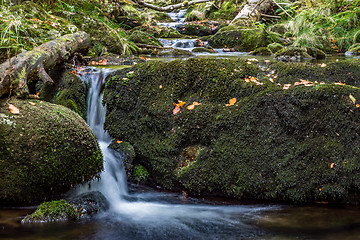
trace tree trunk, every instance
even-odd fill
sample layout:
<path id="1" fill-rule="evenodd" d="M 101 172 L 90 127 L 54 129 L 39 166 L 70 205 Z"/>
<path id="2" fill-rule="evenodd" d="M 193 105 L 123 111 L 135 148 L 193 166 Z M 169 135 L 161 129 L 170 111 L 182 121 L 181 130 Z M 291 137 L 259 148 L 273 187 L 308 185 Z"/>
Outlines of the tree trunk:
<path id="1" fill-rule="evenodd" d="M 139 4 L 139 5 L 145 7 L 159 11 L 172 11 L 172 10 L 193 5 L 200 3 L 208 2 L 212 0 L 194 0 L 189 2 L 185 1 L 182 3 L 171 5 L 163 7 L 161 7 L 147 3 L 142 0 L 140 0 L 135 2 Z"/>
<path id="2" fill-rule="evenodd" d="M 91 44 L 90 37 L 86 32 L 78 32 L 73 34 L 65 35 L 57 39 L 45 43 L 29 52 L 24 52 L 8 60 L 0 65 L 0 98 L 5 94 L 18 96 L 19 97 L 28 95 L 27 79 L 28 79 L 37 75 L 42 82 L 53 83 L 51 77 L 47 74 L 46 69 L 50 69 L 56 65 L 56 64 L 66 60 L 75 53 L 89 48 Z"/>

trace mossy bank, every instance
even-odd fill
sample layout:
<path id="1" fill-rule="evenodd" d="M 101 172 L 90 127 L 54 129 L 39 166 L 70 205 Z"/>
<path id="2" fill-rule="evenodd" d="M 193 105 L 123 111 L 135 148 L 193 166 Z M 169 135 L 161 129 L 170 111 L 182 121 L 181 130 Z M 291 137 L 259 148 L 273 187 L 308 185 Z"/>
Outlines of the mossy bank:
<path id="1" fill-rule="evenodd" d="M 10 99 L 10 103 L 19 109 L 20 114 L 14 114 L 10 112 L 6 100 L 0 101 L 0 173 L 1 177 L 0 186 L 0 199 L 1 205 L 10 206 L 35 204 L 58 197 L 63 193 L 69 190 L 71 186 L 90 180 L 102 170 L 102 155 L 94 135 L 84 120 L 77 114 L 65 107 L 37 100 L 26 100 Z"/>
<path id="2" fill-rule="evenodd" d="M 287 75 L 293 69 L 307 68 L 303 65 L 279 63 L 274 64 L 268 69 L 261 69 L 256 65 L 239 60 L 219 59 L 190 59 L 185 61 L 178 60 L 167 63 L 154 62 L 139 64 L 132 68 L 113 73 L 108 79 L 105 90 L 104 100 L 107 105 L 107 111 L 105 127 L 114 138 L 128 142 L 134 146 L 136 154 L 133 164 L 144 166 L 155 183 L 165 188 L 178 191 L 183 189 L 194 196 L 207 196 L 211 195 L 233 197 L 239 199 L 253 199 L 302 203 L 318 201 L 343 202 L 355 203 L 359 201 L 360 174 L 360 109 L 356 105 L 360 95 L 360 90 L 356 87 L 341 84 L 337 80 L 326 76 L 332 73 L 319 66 L 312 67 L 316 74 L 310 83 L 300 82 L 303 76 Z M 186 102 L 177 113 L 174 109 L 180 100 Z M 360 68 L 354 68 L 348 75 L 357 74 Z M 233 105 L 228 103 L 233 97 L 238 101 Z M 330 69 L 336 69 L 336 63 L 326 66 Z M 271 74 L 280 76 L 277 78 L 269 78 Z M 129 71 L 133 71 L 131 78 L 127 77 Z M 344 64 L 338 62 L 340 70 Z M 351 82 L 357 86 L 358 82 Z"/>

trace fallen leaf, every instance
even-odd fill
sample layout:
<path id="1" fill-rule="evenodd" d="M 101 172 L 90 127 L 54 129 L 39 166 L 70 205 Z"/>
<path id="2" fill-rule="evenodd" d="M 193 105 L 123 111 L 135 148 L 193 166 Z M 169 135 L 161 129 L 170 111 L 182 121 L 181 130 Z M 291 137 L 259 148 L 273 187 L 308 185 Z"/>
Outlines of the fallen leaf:
<path id="1" fill-rule="evenodd" d="M 236 98 L 233 98 L 229 100 L 229 104 L 225 104 L 225 106 L 233 106 L 236 102 L 237 101 Z"/>
<path id="2" fill-rule="evenodd" d="M 331 163 L 330 166 L 331 170 L 333 167 L 334 169 L 335 163 Z"/>
<path id="3" fill-rule="evenodd" d="M 283 89 L 285 89 L 285 90 L 290 88 L 291 84 L 284 84 Z"/>
<path id="4" fill-rule="evenodd" d="M 75 75 L 76 77 L 77 75 L 77 74 L 76 70 L 73 70 L 71 73 Z"/>
<path id="5" fill-rule="evenodd" d="M 356 103 L 356 98 L 350 94 L 349 97 L 354 104 Z"/>
<path id="6" fill-rule="evenodd" d="M 9 109 L 11 113 L 16 114 L 20 114 L 20 112 L 18 108 L 11 104 L 8 104 Z"/>
<path id="7" fill-rule="evenodd" d="M 321 67 L 323 67 L 321 68 L 328 66 L 324 63 L 323 63 L 319 66 Z"/>
<path id="8" fill-rule="evenodd" d="M 193 103 L 193 104 L 188 106 L 187 109 L 189 110 L 193 110 L 195 107 L 196 106 L 202 105 L 200 104 L 202 103 L 194 102 Z"/>
<path id="9" fill-rule="evenodd" d="M 347 84 L 341 82 L 341 81 L 337 82 L 336 81 L 335 85 L 338 85 L 343 86 Z"/>
<path id="10" fill-rule="evenodd" d="M 185 105 L 186 102 L 179 100 L 178 99 L 178 104 L 176 104 L 180 107 L 184 105 Z"/>
<path id="11" fill-rule="evenodd" d="M 159 89 L 162 89 L 164 87 L 161 85 L 159 85 Z"/>
<path id="12" fill-rule="evenodd" d="M 36 104 L 37 103 L 31 102 L 29 102 L 30 105 L 35 106 Z"/>
<path id="13" fill-rule="evenodd" d="M 119 140 L 117 142 L 118 144 L 124 142 Z"/>
<path id="14" fill-rule="evenodd" d="M 175 103 L 175 108 L 173 110 L 173 115 L 176 115 L 180 110 L 180 106 L 176 104 Z"/>
<path id="15" fill-rule="evenodd" d="M 259 61 L 255 58 L 251 58 L 246 60 L 253 62 L 257 62 Z"/>

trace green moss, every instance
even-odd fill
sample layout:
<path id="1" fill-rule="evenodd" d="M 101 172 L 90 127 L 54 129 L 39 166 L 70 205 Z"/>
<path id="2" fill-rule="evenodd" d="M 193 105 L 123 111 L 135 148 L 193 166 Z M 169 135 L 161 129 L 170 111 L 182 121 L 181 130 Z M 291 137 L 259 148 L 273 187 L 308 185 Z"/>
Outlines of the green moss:
<path id="1" fill-rule="evenodd" d="M 129 38 L 129 40 L 134 42 L 135 43 L 139 43 L 143 44 L 154 45 L 161 46 L 161 43 L 155 38 L 151 35 L 145 32 L 139 31 L 137 30 L 132 32 Z"/>
<path id="2" fill-rule="evenodd" d="M 280 62 L 269 66 L 278 76 L 275 83 L 268 82 L 267 74 L 254 64 L 248 64 L 244 61 L 219 59 L 190 59 L 185 61 L 173 61 L 168 63 L 152 62 L 136 65 L 132 70 L 137 74 L 124 86 L 109 76 L 104 98 L 108 107 L 105 127 L 113 137 L 126 140 L 133 145 L 136 153 L 135 163 L 145 166 L 155 183 L 172 190 L 184 189 L 193 195 L 207 195 L 228 196 L 240 199 L 263 199 L 276 201 L 301 202 L 323 201 L 340 202 L 350 201 L 348 197 L 358 194 L 360 178 L 358 171 L 360 165 L 357 160 L 360 149 L 359 140 L 356 136 L 359 128 L 360 112 L 350 98 L 350 94 L 356 99 L 360 99 L 360 90 L 356 87 L 332 84 L 347 77 L 347 84 L 360 86 L 355 77 L 360 69 L 356 63 L 342 62 L 329 64 L 325 67 L 317 66 L 310 67 L 306 64 L 288 64 Z M 285 91 L 281 84 L 298 82 L 300 78 L 319 82 L 311 87 L 293 86 Z M 174 105 L 179 99 L 186 102 L 177 114 L 173 114 Z M 250 76 L 255 76 L 262 85 L 244 81 Z M 202 103 L 191 111 L 186 108 L 195 101 Z M 234 96 L 238 101 L 232 106 L 224 106 Z M 113 73 L 124 77 L 128 70 Z M 141 85 L 134 85 L 140 79 Z M 323 80 L 327 84 L 319 84 Z M 348 70 L 349 74 L 343 73 Z"/>
<path id="3" fill-rule="evenodd" d="M 140 165 L 136 165 L 138 166 L 135 166 L 133 171 L 132 178 L 136 181 L 134 182 L 141 183 L 142 183 L 146 181 L 149 176 L 149 174 L 147 170 L 142 166 Z"/>
<path id="4" fill-rule="evenodd" d="M 267 48 L 269 48 L 273 54 L 274 53 L 275 53 L 284 48 L 283 47 L 281 44 L 277 43 L 272 43 L 268 45 L 267 44 Z"/>
<path id="5" fill-rule="evenodd" d="M 275 41 L 271 38 L 276 38 L 276 36 L 272 36 L 266 31 L 260 28 L 254 28 L 236 27 L 232 26 L 230 27 L 226 27 L 221 29 L 213 36 L 209 39 L 209 43 L 212 47 L 219 48 L 226 46 L 230 48 L 234 48 L 238 51 L 250 51 L 260 47 L 264 47 Z"/>
<path id="6" fill-rule="evenodd" d="M 29 205 L 52 199 L 69 190 L 70 186 L 90 180 L 102 169 L 102 155 L 92 131 L 81 117 L 65 107 L 36 100 L 27 101 L 12 99 L 11 103 L 20 109 L 20 115 L 12 115 L 9 111 L 6 101 L 1 102 L 0 114 L 5 121 L 0 121 L 0 137 L 1 141 L 0 152 L 0 173 L 2 177 L 0 184 L 0 197 L 2 205 Z"/>
<path id="7" fill-rule="evenodd" d="M 288 59 L 300 60 L 306 58 L 311 58 L 311 56 L 307 53 L 306 49 L 298 47 L 286 47 L 288 48 L 284 48 L 275 53 L 276 58 L 281 59 L 290 60 Z"/>
<path id="8" fill-rule="evenodd" d="M 258 48 L 251 52 L 252 55 L 256 55 L 267 56 L 272 55 L 272 51 L 267 47 L 260 47 L 262 48 Z"/>
<path id="9" fill-rule="evenodd" d="M 73 220 L 71 221 L 78 219 L 78 216 L 75 208 L 64 200 L 63 199 L 61 200 L 49 202 L 45 202 L 41 204 L 40 205 L 35 212 L 30 215 L 27 216 L 21 221 L 25 223 L 48 222 L 63 221 Z"/>

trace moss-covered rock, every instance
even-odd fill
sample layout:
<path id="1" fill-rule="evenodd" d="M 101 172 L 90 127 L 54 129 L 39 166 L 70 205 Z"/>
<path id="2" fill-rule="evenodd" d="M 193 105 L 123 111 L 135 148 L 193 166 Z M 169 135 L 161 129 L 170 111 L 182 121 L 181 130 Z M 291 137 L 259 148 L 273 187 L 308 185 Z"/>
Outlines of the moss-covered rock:
<path id="1" fill-rule="evenodd" d="M 151 35 L 147 33 L 142 31 L 136 30 L 137 31 L 133 31 L 128 39 L 129 40 L 134 42 L 135 43 L 145 44 L 152 45 L 162 46 L 162 45 L 159 41 L 159 40 L 155 38 Z"/>
<path id="2" fill-rule="evenodd" d="M 267 56 L 272 55 L 272 51 L 267 47 L 262 47 L 258 48 L 251 52 L 251 56 L 252 55 Z"/>
<path id="3" fill-rule="evenodd" d="M 216 52 L 212 49 L 210 49 L 203 47 L 197 47 L 193 49 L 192 52 L 197 53 L 214 53 Z"/>
<path id="4" fill-rule="evenodd" d="M 228 26 L 230 27 L 225 27 L 220 29 L 216 34 L 209 39 L 209 43 L 212 47 L 217 48 L 221 48 L 225 46 L 230 47 L 228 48 L 233 48 L 237 51 L 251 51 L 257 48 L 261 47 L 265 47 L 269 44 L 273 42 L 279 42 L 278 38 L 275 34 L 270 35 L 269 32 L 263 30 L 259 28 L 251 28 Z"/>
<path id="5" fill-rule="evenodd" d="M 117 78 L 108 77 L 104 100 L 107 105 L 107 110 L 105 127 L 113 137 L 126 140 L 133 145 L 136 153 L 134 164 L 143 165 L 157 184 L 172 190 L 185 190 L 193 195 L 206 195 L 229 196 L 241 199 L 247 198 L 297 202 L 330 201 L 338 202 L 345 201 L 359 202 L 358 198 L 350 198 L 358 195 L 360 190 L 360 137 L 360 110 L 349 96 L 360 100 L 360 90 L 356 87 L 332 84 L 338 79 L 325 79 L 328 83 L 320 84 L 321 78 L 312 84 L 293 86 L 287 89 L 269 81 L 264 72 L 254 64 L 249 64 L 245 61 L 218 59 L 191 59 L 184 61 L 175 61 L 167 63 L 153 62 L 136 65 L 133 69 L 116 72 Z M 134 71 L 134 77 L 124 86 L 121 81 L 128 71 Z M 187 103 L 174 113 L 174 104 L 181 100 Z M 225 106 L 231 98 L 237 98 L 235 105 Z M 292 75 L 287 81 L 299 81 L 298 76 Z M 271 67 L 280 76 L 282 71 L 276 66 Z M 202 104 L 190 107 L 194 101 Z M 315 69 L 323 69 L 320 65 Z"/>
<path id="6" fill-rule="evenodd" d="M 116 151 L 122 157 L 124 165 L 128 179 L 131 178 L 132 173 L 133 169 L 133 161 L 136 155 L 135 152 L 134 148 L 130 143 L 118 140 L 119 141 L 115 141 L 115 139 L 108 147 Z"/>
<path id="7" fill-rule="evenodd" d="M 70 109 L 79 114 L 82 118 L 86 119 L 87 110 L 86 95 L 87 91 L 85 83 L 82 82 L 80 78 L 68 71 L 63 74 L 61 82 L 62 83 L 53 101 L 55 103 L 66 107 Z"/>
<path id="8" fill-rule="evenodd" d="M 48 222 L 69 221 L 73 221 L 78 219 L 78 215 L 76 210 L 73 205 L 71 205 L 64 200 L 63 199 L 61 200 L 49 202 L 45 202 L 41 204 L 40 205 L 35 212 L 31 214 L 26 216 L 22 221 L 22 223 L 41 223 Z"/>
<path id="9" fill-rule="evenodd" d="M 205 14 L 202 12 L 198 10 L 195 9 L 193 10 L 189 13 L 186 16 L 185 21 L 188 22 L 197 21 L 201 21 L 205 19 Z"/>
<path id="10" fill-rule="evenodd" d="M 155 26 L 147 25 L 143 25 L 141 26 L 133 28 L 132 31 L 140 31 L 145 32 L 155 37 L 156 38 L 180 38 L 183 36 L 177 30 L 164 26 Z"/>
<path id="11" fill-rule="evenodd" d="M 274 53 L 275 53 L 281 50 L 282 48 L 283 50 L 283 46 L 279 43 L 272 43 L 268 45 L 267 44 L 267 48 L 269 48 L 273 54 Z"/>
<path id="12" fill-rule="evenodd" d="M 0 183 L 0 199 L 1 205 L 27 205 L 39 203 L 54 198 L 67 191 L 72 186 L 89 180 L 102 170 L 102 155 L 94 135 L 84 120 L 77 114 L 65 107 L 36 100 L 23 100 L 11 99 L 10 102 L 20 110 L 20 114 L 15 115 L 10 113 L 6 100 L 0 101 L 0 173 L 2 177 Z"/>
<path id="13" fill-rule="evenodd" d="M 275 53 L 276 59 L 284 61 L 300 61 L 307 58 L 309 59 L 312 58 L 307 52 L 306 49 L 298 47 L 286 47 L 288 48 L 284 48 Z"/>
<path id="14" fill-rule="evenodd" d="M 215 33 L 215 30 L 212 29 L 212 27 L 206 25 L 192 24 L 186 24 L 185 26 L 184 24 L 183 30 L 180 32 L 183 34 L 193 36 L 206 36 L 211 35 Z"/>
<path id="15" fill-rule="evenodd" d="M 326 57 L 326 56 L 325 52 L 317 48 L 312 47 L 308 47 L 306 48 L 305 48 L 307 53 L 312 57 L 318 59 L 325 59 Z"/>

